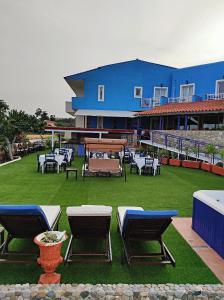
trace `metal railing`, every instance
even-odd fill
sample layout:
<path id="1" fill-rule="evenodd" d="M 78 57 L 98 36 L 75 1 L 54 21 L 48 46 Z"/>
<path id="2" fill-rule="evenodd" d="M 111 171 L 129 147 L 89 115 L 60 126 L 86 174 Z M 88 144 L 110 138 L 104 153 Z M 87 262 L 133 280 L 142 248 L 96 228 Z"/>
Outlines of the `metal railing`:
<path id="1" fill-rule="evenodd" d="M 156 130 L 152 130 L 151 132 L 151 136 L 152 146 L 154 142 L 155 143 L 163 145 L 165 149 L 172 148 L 174 149 L 181 154 L 186 155 L 186 150 L 188 147 L 189 151 L 188 156 L 190 157 L 194 157 L 197 159 L 203 160 L 203 158 L 208 161 L 211 161 L 213 164 L 215 160 L 217 161 L 221 161 L 221 158 L 219 154 L 210 155 L 206 153 L 206 148 L 210 143 L 203 141 L 190 138 L 176 135 Z M 219 144 L 215 145 L 217 152 L 218 152 L 223 149 L 224 149 L 224 145 L 217 145 Z M 194 154 L 192 151 L 193 147 L 195 149 Z"/>
<path id="2" fill-rule="evenodd" d="M 149 108 L 156 107 L 160 105 L 160 99 L 156 98 L 158 99 L 152 98 L 142 98 L 141 100 L 141 104 L 140 104 L 142 108 Z"/>
<path id="3" fill-rule="evenodd" d="M 141 102 L 140 104 L 142 108 L 148 108 L 152 107 L 152 98 L 143 98 L 142 97 Z"/>
<path id="4" fill-rule="evenodd" d="M 207 94 L 207 99 L 210 100 L 223 100 L 224 98 L 224 93 L 218 93 L 216 94 Z"/>
<path id="5" fill-rule="evenodd" d="M 187 96 L 189 97 L 180 98 L 182 97 L 169 97 L 168 99 L 168 103 L 183 103 L 192 102 L 192 96 Z"/>

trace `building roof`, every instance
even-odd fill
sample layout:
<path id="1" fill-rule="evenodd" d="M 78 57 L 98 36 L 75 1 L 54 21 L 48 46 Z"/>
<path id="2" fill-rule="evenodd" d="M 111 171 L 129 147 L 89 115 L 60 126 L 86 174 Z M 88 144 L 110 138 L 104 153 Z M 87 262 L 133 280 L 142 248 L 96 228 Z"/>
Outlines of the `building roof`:
<path id="1" fill-rule="evenodd" d="M 224 100 L 207 100 L 205 101 L 192 102 L 184 103 L 172 103 L 153 108 L 154 109 L 143 111 L 136 114 L 139 116 L 143 116 L 164 115 L 169 115 L 181 113 L 196 113 L 217 112 L 224 112 Z"/>
<path id="2" fill-rule="evenodd" d="M 138 59 L 133 59 L 135 60 L 131 60 L 119 62 L 106 65 L 100 66 L 99 67 L 88 70 L 73 74 L 64 77 L 64 78 L 66 81 L 73 78 L 74 76 L 79 75 L 80 75 L 94 71 L 116 65 L 122 65 L 126 64 L 135 63 L 135 62 L 139 64 L 142 63 L 140 64 L 152 65 L 156 65 L 161 67 L 168 68 L 175 70 L 177 68 L 170 66 L 161 64 L 147 61 Z"/>

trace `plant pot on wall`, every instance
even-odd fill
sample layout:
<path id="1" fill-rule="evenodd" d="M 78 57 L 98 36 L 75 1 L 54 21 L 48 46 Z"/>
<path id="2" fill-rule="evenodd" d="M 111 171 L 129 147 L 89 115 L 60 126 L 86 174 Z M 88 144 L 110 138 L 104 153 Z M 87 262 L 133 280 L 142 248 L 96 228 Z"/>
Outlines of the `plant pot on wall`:
<path id="1" fill-rule="evenodd" d="M 182 162 L 182 167 L 190 168 L 195 169 L 199 169 L 200 167 L 200 162 L 196 161 L 184 160 Z"/>
<path id="2" fill-rule="evenodd" d="M 219 166 L 213 165 L 212 164 L 212 168 L 211 172 L 218 175 L 223 176 L 224 176 L 224 168 Z"/>
<path id="3" fill-rule="evenodd" d="M 212 164 L 204 162 L 201 162 L 201 164 L 200 168 L 205 171 L 210 172 L 211 172 Z"/>
<path id="4" fill-rule="evenodd" d="M 63 242 L 66 238 L 65 232 L 53 231 L 48 231 L 50 232 L 46 232 L 42 233 L 35 237 L 34 242 L 39 246 L 40 252 L 40 256 L 37 260 L 38 264 L 40 264 L 44 270 L 46 274 L 42 274 L 39 279 L 38 283 L 43 284 L 56 284 L 60 283 L 61 275 L 62 274 L 55 273 L 55 269 L 63 262 L 63 259 L 61 255 L 61 249 Z M 52 235 L 54 235 L 54 239 L 53 243 L 50 239 L 51 239 Z"/>
<path id="5" fill-rule="evenodd" d="M 169 165 L 174 166 L 179 166 L 177 167 L 181 166 L 181 160 L 177 159 L 175 159 L 171 158 L 170 160 L 169 158 Z"/>

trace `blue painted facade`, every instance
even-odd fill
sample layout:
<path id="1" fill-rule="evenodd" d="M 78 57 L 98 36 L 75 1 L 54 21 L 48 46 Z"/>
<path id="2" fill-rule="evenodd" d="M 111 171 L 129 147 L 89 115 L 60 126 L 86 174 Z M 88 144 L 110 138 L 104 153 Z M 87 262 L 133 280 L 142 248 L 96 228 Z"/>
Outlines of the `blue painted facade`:
<path id="1" fill-rule="evenodd" d="M 142 107 L 141 102 L 142 98 L 154 98 L 154 87 L 168 87 L 168 97 L 161 97 L 159 101 L 158 105 L 163 105 L 171 102 L 171 98 L 175 98 L 180 97 L 180 89 L 181 85 L 187 85 L 194 84 L 194 92 L 190 101 L 201 101 L 207 99 L 207 94 L 216 94 L 216 80 L 224 80 L 224 62 L 220 62 L 190 67 L 180 69 L 139 60 L 136 60 L 128 61 L 105 66 L 99 68 L 65 77 L 67 82 L 75 92 L 76 88 L 71 86 L 81 81 L 83 82 L 82 91 L 82 97 L 72 97 L 72 108 L 75 112 L 79 109 L 86 110 L 134 111 L 148 110 L 153 107 L 153 103 L 148 107 Z M 134 128 L 138 127 L 136 119 L 104 117 L 103 124 L 103 128 Z M 97 117 L 87 115 L 86 127 L 97 128 Z M 98 85 L 104 85 L 104 101 L 98 101 Z M 142 87 L 143 91 L 141 98 L 136 98 L 134 92 L 135 87 Z M 177 122 L 179 125 L 180 121 L 178 118 Z M 177 125 L 178 129 L 181 126 Z M 162 126 L 160 123 L 159 128 Z"/>
<path id="2" fill-rule="evenodd" d="M 82 109 L 109 110 L 132 111 L 141 111 L 140 99 L 134 97 L 134 87 L 143 87 L 143 98 L 152 98 L 153 96 L 154 86 L 161 86 L 168 87 L 168 94 L 171 90 L 172 74 L 174 68 L 151 63 L 139 60 L 130 61 L 106 66 L 85 72 L 65 77 L 65 80 L 84 80 L 84 97 L 72 97 L 72 106 L 73 110 Z M 104 85 L 105 90 L 104 101 L 98 101 L 98 85 Z"/>
<path id="3" fill-rule="evenodd" d="M 172 76 L 172 84 L 171 97 L 179 97 L 180 93 L 180 86 L 183 84 L 189 83 L 187 84 L 194 83 L 195 85 L 195 93 L 194 93 L 196 97 L 193 97 L 193 102 L 201 99 L 203 100 L 207 99 L 207 94 L 215 94 L 216 80 L 220 80 L 224 79 L 224 62 L 218 62 L 214 63 L 196 66 L 179 69 L 174 70 Z"/>

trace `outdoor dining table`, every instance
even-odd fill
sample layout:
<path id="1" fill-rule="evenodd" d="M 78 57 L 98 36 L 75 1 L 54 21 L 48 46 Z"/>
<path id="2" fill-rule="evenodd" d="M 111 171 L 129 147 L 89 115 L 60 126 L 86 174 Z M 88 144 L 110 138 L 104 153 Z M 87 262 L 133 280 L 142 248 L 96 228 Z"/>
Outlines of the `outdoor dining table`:
<path id="1" fill-rule="evenodd" d="M 145 165 L 145 160 L 146 158 L 150 158 L 150 156 L 143 157 L 137 156 L 135 154 L 134 161 L 136 164 L 139 170 L 139 175 L 141 175 L 142 171 L 142 169 Z M 159 162 L 157 158 L 154 158 L 153 163 L 153 174 L 155 177 L 156 173 L 156 172 Z"/>
<path id="2" fill-rule="evenodd" d="M 57 173 L 59 173 L 61 164 L 63 163 L 64 159 L 64 155 L 56 154 L 54 155 L 54 159 L 57 163 Z M 46 156 L 44 154 L 39 156 L 39 161 L 42 173 L 44 173 L 44 164 L 46 160 Z"/>

